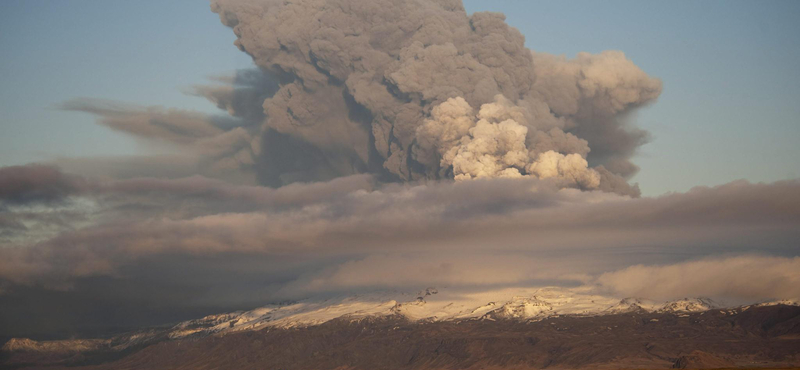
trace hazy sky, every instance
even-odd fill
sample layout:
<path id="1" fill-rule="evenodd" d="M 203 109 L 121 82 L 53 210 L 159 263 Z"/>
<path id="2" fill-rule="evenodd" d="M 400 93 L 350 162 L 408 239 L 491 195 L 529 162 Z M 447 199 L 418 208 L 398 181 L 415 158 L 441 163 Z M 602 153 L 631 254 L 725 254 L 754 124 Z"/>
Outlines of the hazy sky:
<path id="1" fill-rule="evenodd" d="M 800 128 L 800 44 L 799 3 L 795 1 L 695 1 L 667 2 L 615 1 L 465 1 L 467 12 L 488 10 L 506 13 L 508 23 L 522 31 L 530 49 L 573 57 L 579 51 L 621 50 L 647 73 L 664 81 L 664 90 L 656 104 L 638 112 L 637 123 L 652 134 L 652 142 L 644 146 L 633 160 L 643 169 L 632 181 L 639 182 L 644 195 L 655 195 L 670 191 L 683 191 L 695 185 L 715 185 L 743 178 L 757 182 L 800 177 L 798 168 Z M 153 149 L 139 145 L 133 138 L 94 124 L 92 115 L 56 110 L 56 105 L 74 97 L 95 97 L 139 104 L 211 111 L 215 108 L 202 99 L 181 93 L 189 86 L 204 82 L 204 78 L 253 65 L 251 59 L 231 46 L 235 36 L 218 21 L 205 3 L 191 0 L 159 1 L 98 1 L 7 0 L 0 3 L 0 49 L 4 51 L 0 73 L 0 165 L 22 164 L 62 156 L 129 155 Z"/>

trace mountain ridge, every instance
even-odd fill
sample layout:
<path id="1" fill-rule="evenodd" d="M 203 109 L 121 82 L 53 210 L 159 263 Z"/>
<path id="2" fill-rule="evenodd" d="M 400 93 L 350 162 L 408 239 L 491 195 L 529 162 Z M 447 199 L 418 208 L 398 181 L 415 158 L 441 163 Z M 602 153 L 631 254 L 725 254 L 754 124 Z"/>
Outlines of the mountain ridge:
<path id="1" fill-rule="evenodd" d="M 639 311 L 592 316 L 580 315 L 549 316 L 539 320 L 520 320 L 512 318 L 497 318 L 432 321 L 412 321 L 400 315 L 380 316 L 340 317 L 318 325 L 287 327 L 267 327 L 261 330 L 230 331 L 220 335 L 191 336 L 175 339 L 165 338 L 137 350 L 113 356 L 106 353 L 85 353 L 41 363 L 41 353 L 16 352 L 6 358 L 11 366 L 28 369 L 79 369 L 83 370 L 150 369 L 360 369 L 523 369 L 562 368 L 589 369 L 630 368 L 649 369 L 678 367 L 701 368 L 729 363 L 736 367 L 788 367 L 800 365 L 800 307 L 777 304 L 681 313 Z"/>
<path id="2" fill-rule="evenodd" d="M 430 288 L 415 293 L 383 291 L 354 295 L 304 300 L 264 306 L 251 310 L 209 315 L 199 319 L 189 320 L 164 328 L 147 329 L 115 336 L 107 339 L 82 339 L 51 341 L 36 341 L 24 338 L 13 338 L 3 345 L 0 351 L 5 357 L 16 358 L 18 363 L 26 363 L 24 359 L 40 355 L 48 364 L 69 363 L 82 363 L 92 358 L 116 359 L 163 342 L 193 340 L 266 330 L 301 330 L 333 322 L 366 325 L 383 320 L 394 320 L 405 325 L 420 325 L 435 323 L 489 322 L 502 321 L 529 323 L 562 318 L 588 318 L 618 315 L 651 316 L 649 323 L 657 323 L 665 317 L 684 319 L 709 312 L 720 317 L 738 315 L 754 307 L 779 307 L 798 304 L 789 300 L 766 302 L 754 305 L 727 307 L 707 298 L 687 298 L 659 303 L 642 298 L 629 297 L 621 300 L 596 294 L 589 290 L 548 287 L 522 291 L 511 289 L 492 292 L 468 293 Z M 709 357 L 701 355 L 684 359 L 685 364 L 693 359 Z"/>

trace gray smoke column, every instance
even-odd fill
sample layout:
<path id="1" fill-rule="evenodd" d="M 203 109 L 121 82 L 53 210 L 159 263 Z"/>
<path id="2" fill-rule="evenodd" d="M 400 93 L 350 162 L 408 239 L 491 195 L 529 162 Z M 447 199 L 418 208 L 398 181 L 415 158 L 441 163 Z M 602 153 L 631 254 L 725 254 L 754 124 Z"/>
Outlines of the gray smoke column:
<path id="1" fill-rule="evenodd" d="M 212 0 L 211 8 L 236 34 L 239 49 L 251 55 L 257 66 L 278 83 L 278 91 L 263 101 L 264 120 L 260 131 L 252 137 L 257 175 L 263 184 L 277 186 L 299 180 L 314 180 L 364 172 L 380 174 L 389 180 L 457 179 L 530 176 L 555 179 L 565 186 L 610 191 L 637 196 L 639 191 L 624 180 L 638 170 L 628 159 L 647 138 L 646 132 L 626 127 L 622 115 L 657 98 L 661 91 L 661 82 L 644 73 L 620 52 L 610 51 L 595 55 L 582 53 L 573 59 L 532 52 L 525 47 L 523 34 L 506 24 L 503 14 L 482 12 L 468 16 L 460 0 L 279 0 Z"/>

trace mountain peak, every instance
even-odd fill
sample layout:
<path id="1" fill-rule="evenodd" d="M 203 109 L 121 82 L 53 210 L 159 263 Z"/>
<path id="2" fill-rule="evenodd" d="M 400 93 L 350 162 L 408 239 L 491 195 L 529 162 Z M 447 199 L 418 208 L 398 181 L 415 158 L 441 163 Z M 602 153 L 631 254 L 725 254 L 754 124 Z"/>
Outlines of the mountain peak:
<path id="1" fill-rule="evenodd" d="M 721 307 L 721 305 L 709 298 L 698 297 L 696 298 L 685 298 L 665 303 L 657 312 L 668 313 L 700 312 Z"/>

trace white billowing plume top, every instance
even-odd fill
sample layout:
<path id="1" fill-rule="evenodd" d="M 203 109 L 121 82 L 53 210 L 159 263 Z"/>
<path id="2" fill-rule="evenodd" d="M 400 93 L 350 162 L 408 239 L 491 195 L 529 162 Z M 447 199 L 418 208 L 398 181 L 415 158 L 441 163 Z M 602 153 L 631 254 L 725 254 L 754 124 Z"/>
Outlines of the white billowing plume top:
<path id="1" fill-rule="evenodd" d="M 417 128 L 418 155 L 428 157 L 437 153 L 442 167 L 452 166 L 455 180 L 462 180 L 482 178 L 534 176 L 540 178 L 557 178 L 569 185 L 589 189 L 596 189 L 600 184 L 600 173 L 588 167 L 588 161 L 579 153 L 562 154 L 554 150 L 539 152 L 533 147 L 529 149 L 527 145 L 528 128 L 523 110 L 501 95 L 497 95 L 494 102 L 482 105 L 477 116 L 469 104 L 461 97 L 451 98 L 432 109 L 431 117 Z"/>

